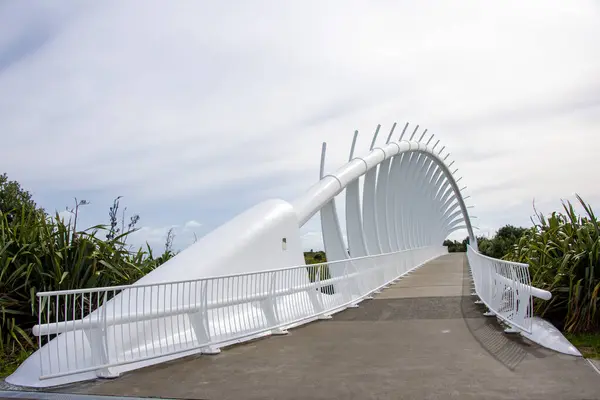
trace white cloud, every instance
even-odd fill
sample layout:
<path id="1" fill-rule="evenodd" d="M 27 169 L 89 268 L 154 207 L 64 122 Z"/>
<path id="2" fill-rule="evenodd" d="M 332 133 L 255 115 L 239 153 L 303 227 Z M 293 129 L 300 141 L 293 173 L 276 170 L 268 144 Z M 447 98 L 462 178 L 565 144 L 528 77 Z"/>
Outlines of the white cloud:
<path id="1" fill-rule="evenodd" d="M 189 230 L 193 230 L 201 227 L 202 225 L 202 224 L 194 220 L 189 220 L 191 221 L 186 222 L 184 226 L 184 229 Z"/>
<path id="2" fill-rule="evenodd" d="M 175 230 L 178 226 L 153 227 L 145 226 L 140 228 L 136 231 L 129 235 L 129 244 L 133 244 L 137 247 L 146 243 L 150 244 L 154 248 L 155 246 L 159 247 L 164 244 L 167 237 L 168 232 L 171 228 Z"/>
<path id="3" fill-rule="evenodd" d="M 311 231 L 304 233 L 301 237 L 304 251 L 315 250 L 315 251 L 324 249 L 323 244 L 322 233 L 319 231 Z"/>
<path id="4" fill-rule="evenodd" d="M 73 216 L 72 212 L 65 210 L 58 212 L 59 217 L 67 223 L 71 220 L 73 220 L 74 216 Z"/>
<path id="5" fill-rule="evenodd" d="M 360 130 L 357 154 L 367 150 L 375 124 L 382 123 L 384 133 L 394 121 L 410 120 L 427 127 L 447 144 L 469 189 L 479 222 L 493 230 L 506 223 L 527 223 L 533 197 L 558 209 L 559 199 L 579 193 L 590 201 L 600 201 L 600 188 L 593 184 L 600 127 L 600 15 L 597 1 L 505 1 L 501 3 L 425 1 L 421 2 L 305 1 L 294 2 L 146 2 L 144 9 L 127 2 L 104 2 L 73 8 L 71 2 L 57 3 L 49 12 L 41 3 L 19 8 L 9 3 L 0 4 L 0 156 L 10 175 L 32 187 L 44 186 L 57 191 L 117 191 L 158 211 L 167 199 L 196 199 L 229 191 L 252 192 L 256 198 L 279 197 L 291 200 L 317 179 L 320 141 L 329 142 L 327 169 L 335 169 L 345 161 L 354 129 Z M 15 52 L 25 31 L 39 38 Z M 145 235 L 158 241 L 165 228 L 149 228 Z M 228 217 L 243 210 L 230 208 Z"/>
<path id="6" fill-rule="evenodd" d="M 143 226 L 128 236 L 128 243 L 136 248 L 140 246 L 144 247 L 147 242 L 153 249 L 162 250 L 165 244 L 169 230 L 171 230 L 174 237 L 173 242 L 173 250 L 182 250 L 190 245 L 200 236 L 206 232 L 200 231 L 202 224 L 194 220 L 189 220 L 183 226 L 177 225 L 161 226 L 157 227 L 147 226 Z"/>

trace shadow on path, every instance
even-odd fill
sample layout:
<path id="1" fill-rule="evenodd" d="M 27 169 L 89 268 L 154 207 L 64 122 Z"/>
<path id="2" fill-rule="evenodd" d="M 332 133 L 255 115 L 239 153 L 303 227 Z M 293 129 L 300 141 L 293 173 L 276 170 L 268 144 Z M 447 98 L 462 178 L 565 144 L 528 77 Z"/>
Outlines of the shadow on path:
<path id="1" fill-rule="evenodd" d="M 475 304 L 477 297 L 470 294 L 474 291 L 467 258 L 465 256 L 463 270 L 463 295 L 461 299 L 460 309 L 467 328 L 475 340 L 494 358 L 499 362 L 512 371 L 523 361 L 528 354 L 538 358 L 544 358 L 547 356 L 542 352 L 537 350 L 540 347 L 525 339 L 520 334 L 508 334 L 504 333 L 503 327 L 497 319 L 493 317 L 488 317 L 482 318 L 483 313 L 487 311 L 486 306 Z M 478 315 L 474 319 L 474 314 Z"/>

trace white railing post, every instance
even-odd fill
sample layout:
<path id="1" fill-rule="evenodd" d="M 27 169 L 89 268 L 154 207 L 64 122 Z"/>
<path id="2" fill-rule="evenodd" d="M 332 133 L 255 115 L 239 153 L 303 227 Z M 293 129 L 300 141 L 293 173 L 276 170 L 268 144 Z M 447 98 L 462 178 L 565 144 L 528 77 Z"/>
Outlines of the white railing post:
<path id="1" fill-rule="evenodd" d="M 211 345 L 211 340 L 208 310 L 208 279 L 200 282 L 201 283 L 200 292 L 200 311 L 187 314 L 193 331 L 194 331 L 195 336 L 198 343 L 201 347 L 201 353 L 209 355 L 219 354 L 222 351 L 217 347 Z M 194 288 L 195 292 L 194 298 L 196 298 L 198 289 L 197 284 L 199 282 L 195 282 Z M 191 284 L 189 289 L 191 292 Z"/>
<path id="2" fill-rule="evenodd" d="M 288 331 L 278 326 L 281 323 L 277 307 L 277 302 L 275 293 L 276 289 L 276 285 L 277 271 L 271 272 L 271 276 L 267 298 L 262 302 L 262 306 L 263 312 L 269 325 L 274 328 L 270 331 L 272 335 L 283 335 L 288 334 Z"/>
<path id="3" fill-rule="evenodd" d="M 97 309 L 97 316 L 102 319 L 102 324 L 98 323 L 95 328 L 88 329 L 85 333 L 89 343 L 92 354 L 92 357 L 99 361 L 97 364 L 102 366 L 110 364 L 108 344 L 107 331 L 108 327 L 107 322 L 107 297 L 108 291 L 104 291 L 102 307 L 102 312 Z M 111 378 L 119 376 L 113 373 L 107 367 L 97 368 L 95 372 L 98 377 L 105 378 Z"/>
<path id="4" fill-rule="evenodd" d="M 322 290 L 320 283 L 320 278 L 322 265 L 317 265 L 315 266 L 309 266 L 309 268 L 313 269 L 315 274 L 313 283 L 316 283 L 316 288 L 312 288 L 308 290 L 309 295 L 309 299 L 311 303 L 314 310 L 315 314 L 319 314 L 323 313 L 324 309 L 323 303 L 321 301 L 321 296 L 317 294 Z M 310 280 L 310 272 L 312 271 L 307 271 L 309 276 L 309 282 Z"/>
<path id="5" fill-rule="evenodd" d="M 344 277 L 344 286 L 343 284 L 344 292 L 344 303 L 351 303 L 347 306 L 350 308 L 354 308 L 358 307 L 358 303 L 352 303 L 360 296 L 360 292 L 356 284 L 355 279 L 351 277 L 350 269 L 349 266 L 352 266 L 351 261 L 344 261 L 344 268 L 342 276 Z M 356 268 L 353 268 L 355 274 L 357 272 Z"/>

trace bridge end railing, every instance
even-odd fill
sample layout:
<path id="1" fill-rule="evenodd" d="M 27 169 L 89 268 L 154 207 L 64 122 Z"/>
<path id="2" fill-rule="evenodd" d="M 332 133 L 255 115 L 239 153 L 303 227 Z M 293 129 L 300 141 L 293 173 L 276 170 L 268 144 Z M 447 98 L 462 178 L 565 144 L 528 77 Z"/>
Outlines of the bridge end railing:
<path id="1" fill-rule="evenodd" d="M 475 295 L 479 297 L 479 303 L 483 304 L 490 310 L 484 314 L 488 316 L 495 316 L 510 327 L 504 331 L 510 333 L 532 333 L 533 297 L 548 300 L 552 297 L 550 292 L 532 286 L 528 264 L 519 263 L 496 259 L 483 255 L 468 245 L 467 252 L 468 260 L 472 275 L 475 288 Z"/>

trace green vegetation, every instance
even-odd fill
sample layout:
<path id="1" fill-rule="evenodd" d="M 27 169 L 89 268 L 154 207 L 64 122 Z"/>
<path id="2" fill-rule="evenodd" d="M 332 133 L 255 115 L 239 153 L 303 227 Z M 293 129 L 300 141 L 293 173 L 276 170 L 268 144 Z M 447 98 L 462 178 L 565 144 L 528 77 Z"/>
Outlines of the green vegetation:
<path id="1" fill-rule="evenodd" d="M 32 212 L 44 213 L 42 209 L 38 208 L 31 195 L 28 191 L 22 189 L 19 183 L 15 181 L 9 181 L 6 173 L 0 175 L 0 211 L 2 211 L 6 219 L 10 222 L 21 217 L 22 214 L 28 214 Z"/>
<path id="2" fill-rule="evenodd" d="M 312 249 L 308 252 L 304 252 L 304 256 L 305 262 L 307 265 L 327 262 L 326 255 L 324 251 L 320 251 L 314 252 Z"/>
<path id="3" fill-rule="evenodd" d="M 75 208 L 70 210 L 73 216 L 67 221 L 58 215 L 51 216 L 36 206 L 28 192 L 21 189 L 18 183 L 9 181 L 4 174 L 0 178 L 0 357 L 3 361 L 0 367 L 4 373 L 9 373 L 22 357 L 32 351 L 36 345 L 31 334 L 31 328 L 37 322 L 38 304 L 36 293 L 42 291 L 97 287 L 132 283 L 175 255 L 171 247 L 173 235 L 169 232 L 165 252 L 158 257 L 154 256 L 149 246 L 133 251 L 126 244 L 127 238 L 135 229 L 139 216 L 133 215 L 126 226 L 125 221 L 118 221 L 119 198 L 115 199 L 109 213 L 110 225 L 97 225 L 84 230 L 77 230 L 79 207 L 90 204 L 86 201 L 75 201 Z M 42 320 L 54 320 L 56 310 L 42 308 Z"/>
<path id="4" fill-rule="evenodd" d="M 565 333 L 565 337 L 575 346 L 578 348 L 584 357 L 591 358 L 600 359 L 600 334 L 596 333 L 580 333 L 576 334 L 572 333 Z"/>
<path id="5" fill-rule="evenodd" d="M 490 257 L 500 259 L 510 252 L 528 230 L 527 228 L 517 227 L 510 225 L 506 225 L 498 230 L 493 238 L 478 237 L 478 248 L 481 253 Z"/>
<path id="6" fill-rule="evenodd" d="M 28 350 L 22 350 L 17 352 L 0 354 L 3 356 L 0 359 L 0 379 L 13 373 L 24 360 L 30 356 L 33 351 L 32 349 Z"/>
<path id="7" fill-rule="evenodd" d="M 506 255 L 505 259 L 529 264 L 532 284 L 552 293 L 552 299 L 548 301 L 535 301 L 535 311 L 555 324 L 567 333 L 600 332 L 600 315 L 597 311 L 600 300 L 600 227 L 590 205 L 585 203 L 581 197 L 576 196 L 587 214 L 584 218 L 576 213 L 571 202 L 563 202 L 564 213 L 554 212 L 547 218 L 542 214 L 537 212 L 533 227 L 525 232 L 515 247 Z"/>
<path id="8" fill-rule="evenodd" d="M 488 238 L 481 236 L 477 238 L 478 248 L 481 253 L 490 257 L 501 259 L 505 255 L 511 251 L 528 229 L 527 228 L 517 227 L 510 225 L 506 225 L 498 230 L 498 231 L 492 238 Z M 448 252 L 466 252 L 469 241 L 467 236 L 462 242 L 454 240 L 445 240 L 443 245 L 448 247 Z"/>
<path id="9" fill-rule="evenodd" d="M 316 266 L 308 266 L 307 270 L 310 282 L 315 282 L 318 273 L 321 280 L 327 280 L 331 277 L 328 265 L 318 265 Z M 321 264 L 327 262 L 326 256 L 324 251 L 320 251 L 314 252 L 312 249 L 308 252 L 304 252 L 304 256 L 306 265 Z M 321 292 L 327 294 L 335 294 L 334 285 L 329 285 L 321 288 Z"/>
<path id="10" fill-rule="evenodd" d="M 447 246 L 448 247 L 448 251 L 449 253 L 458 252 L 466 252 L 467 243 L 467 239 L 466 239 L 461 242 L 454 240 L 448 240 L 448 239 L 443 242 L 443 246 Z"/>
<path id="11" fill-rule="evenodd" d="M 502 227 L 492 238 L 478 237 L 478 246 L 481 253 L 492 257 L 529 264 L 532 285 L 550 291 L 553 298 L 549 301 L 534 299 L 534 312 L 553 323 L 559 329 L 588 357 L 600 357 L 600 315 L 598 311 L 600 303 L 600 231 L 598 221 L 590 205 L 577 195 L 578 200 L 585 212 L 585 216 L 578 215 L 570 201 L 562 202 L 562 212 L 553 212 L 548 218 L 534 209 L 533 226 L 529 228 L 517 227 L 510 225 Z M 448 240 L 444 242 L 450 252 L 466 251 L 467 239 L 462 242 Z"/>

